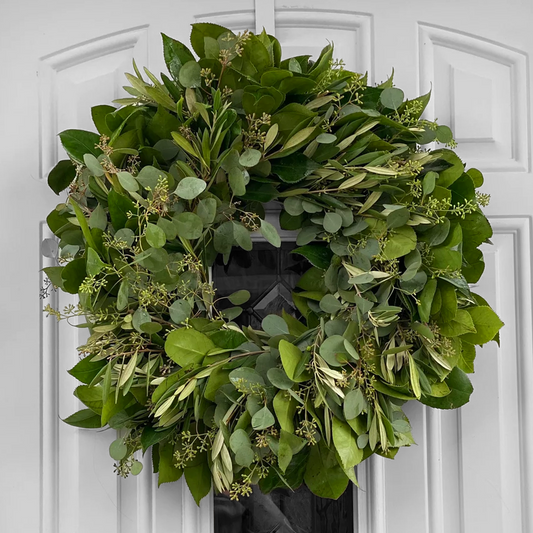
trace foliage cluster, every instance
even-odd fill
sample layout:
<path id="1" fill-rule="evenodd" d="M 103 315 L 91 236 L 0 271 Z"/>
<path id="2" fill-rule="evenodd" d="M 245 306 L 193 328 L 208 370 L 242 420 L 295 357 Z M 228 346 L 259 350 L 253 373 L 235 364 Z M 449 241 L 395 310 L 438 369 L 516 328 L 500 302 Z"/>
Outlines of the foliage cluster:
<path id="1" fill-rule="evenodd" d="M 467 402 L 473 389 L 466 374 L 472 372 L 476 346 L 496 339 L 502 323 L 484 299 L 468 288 L 480 278 L 484 267 L 480 244 L 489 241 L 493 230 L 480 209 L 488 199 L 477 191 L 484 179 L 477 169 L 466 170 L 456 153 L 450 128 L 420 119 L 430 94 L 409 101 L 390 79 L 378 86 L 368 86 L 366 76 L 346 70 L 328 45 L 314 62 L 305 55 L 282 60 L 280 43 L 268 34 L 235 33 L 214 24 L 193 24 L 191 43 L 197 57 L 183 44 L 163 35 L 164 56 L 170 73 L 158 79 L 146 69 L 127 75 L 129 98 L 118 100 L 120 109 L 105 104 L 91 109 L 97 133 L 70 129 L 59 134 L 69 159 L 58 163 L 48 178 L 56 194 L 68 188 L 68 199 L 48 215 L 47 223 L 59 240 L 58 265 L 44 269 L 53 285 L 79 297 L 79 305 L 56 311 L 49 304 L 45 310 L 59 318 L 85 317 L 90 336 L 80 349 L 81 361 L 69 372 L 82 383 L 74 392 L 86 408 L 67 418 L 67 423 L 84 428 L 113 427 L 124 432 L 109 448 L 119 475 L 138 474 L 142 466 L 135 452 L 152 450 L 153 467 L 161 483 L 176 481 L 183 474 L 197 502 L 213 487 L 236 498 L 249 494 L 254 483 L 266 492 L 280 486 L 296 487 L 304 482 L 318 496 L 337 499 L 355 478 L 354 467 L 375 452 L 392 459 L 400 447 L 413 444 L 410 425 L 401 405 L 413 399 L 435 408 L 456 408 Z M 260 331 L 234 323 L 250 293 L 242 289 L 228 297 L 233 306 L 222 310 L 208 270 L 219 254 L 227 261 L 233 247 L 252 250 L 251 234 L 257 230 L 274 246 L 280 246 L 279 233 L 265 218 L 265 203 L 281 201 L 280 227 L 297 232 L 295 251 L 311 263 L 292 295 L 301 317 L 267 315 Z M 434 140 L 448 146 L 432 151 L 423 147 Z"/>

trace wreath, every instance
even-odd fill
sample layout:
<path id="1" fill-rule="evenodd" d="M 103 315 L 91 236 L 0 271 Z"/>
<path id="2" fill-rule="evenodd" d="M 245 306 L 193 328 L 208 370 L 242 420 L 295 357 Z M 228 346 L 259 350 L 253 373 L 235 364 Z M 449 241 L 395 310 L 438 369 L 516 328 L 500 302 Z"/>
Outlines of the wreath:
<path id="1" fill-rule="evenodd" d="M 481 244 L 490 240 L 492 228 L 480 209 L 489 198 L 476 190 L 484 183 L 481 171 L 466 168 L 452 149 L 456 146 L 450 128 L 421 118 L 430 94 L 409 101 L 391 79 L 369 87 L 366 76 L 346 70 L 328 44 L 315 62 L 306 55 L 283 59 L 279 42 L 265 32 L 236 34 L 216 24 L 194 23 L 190 40 L 196 56 L 183 44 L 163 34 L 164 57 L 171 77 L 161 73 L 161 81 L 146 69 L 127 75 L 129 97 L 114 101 L 122 107 L 102 105 L 91 108 L 97 133 L 70 129 L 58 135 L 69 158 L 56 164 L 47 181 L 56 194 L 68 188 L 67 200 L 50 213 L 46 222 L 59 240 L 57 265 L 44 269 L 51 286 L 79 296 L 79 304 L 58 311 L 47 304 L 45 312 L 88 329 L 88 340 L 79 348 L 80 360 L 69 372 L 82 383 L 73 392 L 86 407 L 64 420 L 76 427 L 122 429 L 122 436 L 109 446 L 117 474 L 124 476 L 141 472 L 140 454 L 150 449 L 159 484 L 178 480 L 183 474 L 197 503 L 213 488 L 238 500 L 258 484 L 263 492 L 305 484 L 318 497 L 339 498 L 350 481 L 357 484 L 354 467 L 374 453 L 393 459 L 399 448 L 413 444 L 410 424 L 401 406 L 411 399 L 441 410 L 465 405 L 473 390 L 467 374 L 473 372 L 475 347 L 496 339 L 502 323 L 486 301 L 468 288 L 484 273 Z M 219 298 L 209 271 L 217 258 L 227 262 L 234 247 L 252 251 L 251 233 L 258 232 L 273 246 L 280 247 L 280 233 L 265 218 L 265 203 L 281 204 L 280 227 L 297 233 L 295 252 L 310 264 L 291 294 L 297 313 L 265 316 L 261 331 L 235 322 L 250 294 L 244 289 Z M 444 145 L 439 149 L 423 148 L 434 141 Z"/>

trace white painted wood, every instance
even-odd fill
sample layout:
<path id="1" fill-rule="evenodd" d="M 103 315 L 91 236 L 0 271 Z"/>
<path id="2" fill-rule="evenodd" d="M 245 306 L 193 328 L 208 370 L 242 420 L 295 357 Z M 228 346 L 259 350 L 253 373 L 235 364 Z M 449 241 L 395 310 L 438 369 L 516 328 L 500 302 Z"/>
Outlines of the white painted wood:
<path id="1" fill-rule="evenodd" d="M 480 352 L 473 377 L 475 392 L 470 403 L 458 412 L 434 412 L 416 404 L 408 407 L 418 446 L 402 450 L 393 462 L 374 457 L 357 471 L 363 489 L 354 495 L 358 533 L 527 533 L 533 530 L 533 382 L 531 287 L 531 230 L 533 182 L 531 172 L 531 106 L 532 6 L 519 0 L 461 0 L 433 3 L 422 0 L 399 3 L 390 1 L 246 0 L 142 3 L 138 0 L 92 1 L 90 6 L 74 2 L 29 0 L 1 5 L 0 57 L 4 75 L 0 95 L 2 164 L 0 206 L 3 259 L 0 266 L 3 381 L 0 391 L 4 413 L 0 443 L 0 530 L 15 533 L 130 533 L 211 533 L 213 527 L 212 498 L 206 498 L 198 510 L 182 482 L 158 488 L 148 462 L 140 477 L 121 481 L 115 475 L 106 449 L 114 437 L 111 431 L 76 430 L 60 422 L 80 405 L 72 393 L 77 382 L 65 372 L 77 361 L 75 347 L 83 341 L 82 332 L 41 315 L 39 270 L 52 260 L 40 255 L 40 243 L 51 236 L 42 221 L 58 201 L 44 180 L 60 154 L 56 134 L 66 128 L 91 128 L 90 107 L 123 95 L 124 71 L 131 71 L 131 58 L 157 73 L 164 70 L 159 32 L 187 41 L 191 21 L 211 21 L 239 30 L 264 28 L 281 40 L 287 54 L 318 53 L 329 39 L 350 68 L 369 72 L 370 82 L 381 82 L 395 69 L 395 81 L 411 98 L 432 88 L 433 98 L 426 116 L 454 126 L 462 159 L 485 172 L 485 191 L 493 194 L 489 212 L 495 231 L 494 246 L 486 248 L 487 271 L 477 290 L 493 304 L 506 323 L 501 335 L 501 348 L 489 345 Z M 49 302 L 60 307 L 70 302 L 64 294 L 53 294 Z"/>

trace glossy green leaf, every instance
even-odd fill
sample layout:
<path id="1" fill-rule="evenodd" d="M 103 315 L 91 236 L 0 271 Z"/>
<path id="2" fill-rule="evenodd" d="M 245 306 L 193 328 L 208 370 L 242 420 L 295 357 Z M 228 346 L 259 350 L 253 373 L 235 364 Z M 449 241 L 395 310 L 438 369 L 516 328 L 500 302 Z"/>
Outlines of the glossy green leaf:
<path id="1" fill-rule="evenodd" d="M 314 266 L 321 269 L 326 270 L 329 266 L 333 255 L 332 251 L 328 248 L 324 246 L 320 245 L 306 245 L 295 249 L 290 252 L 295 253 L 304 256 Z"/>
<path id="2" fill-rule="evenodd" d="M 208 352 L 216 346 L 206 335 L 191 328 L 180 328 L 169 333 L 165 343 L 165 350 L 167 354 L 171 359 L 182 367 L 187 367 L 199 363 Z"/>
<path id="3" fill-rule="evenodd" d="M 101 421 L 101 417 L 90 409 L 82 409 L 63 420 L 63 422 L 75 427 L 84 428 L 98 428 L 102 427 Z"/>
<path id="4" fill-rule="evenodd" d="M 279 349 L 284 370 L 289 378 L 293 381 L 296 377 L 296 371 L 303 357 L 302 352 L 295 346 L 291 343 L 283 339 L 279 342 Z"/>
<path id="5" fill-rule="evenodd" d="M 291 155 L 272 161 L 272 173 L 278 176 L 283 182 L 290 183 L 295 183 L 299 182 L 311 174 L 315 170 L 321 166 L 311 159 L 300 153 L 295 153 Z"/>
<path id="6" fill-rule="evenodd" d="M 206 458 L 206 460 L 195 466 L 186 467 L 184 470 L 186 482 L 193 497 L 198 506 L 200 503 L 201 499 L 209 494 L 211 487 L 211 472 Z"/>
<path id="7" fill-rule="evenodd" d="M 402 227 L 394 229 L 386 242 L 383 254 L 386 259 L 391 260 L 406 255 L 416 247 L 417 239 L 414 230 L 408 226 L 402 226 Z"/>
<path id="8" fill-rule="evenodd" d="M 356 437 L 351 428 L 347 423 L 343 422 L 334 416 L 332 422 L 332 435 L 334 444 L 342 464 L 345 469 L 353 467 L 361 462 L 363 458 L 363 451 L 357 446 Z"/>
<path id="9" fill-rule="evenodd" d="M 90 384 L 95 377 L 99 374 L 103 367 L 105 367 L 107 363 L 105 360 L 91 362 L 91 359 L 95 356 L 92 354 L 85 357 L 78 362 L 73 368 L 67 372 L 74 377 L 79 381 L 86 384 Z"/>
<path id="10" fill-rule="evenodd" d="M 76 169 L 70 160 L 63 160 L 58 162 L 54 168 L 50 172 L 48 176 L 48 185 L 57 195 L 69 186 L 76 177 Z"/>
<path id="11" fill-rule="evenodd" d="M 437 398 L 429 396 L 422 396 L 421 402 L 431 407 L 442 409 L 454 409 L 460 407 L 468 402 L 473 391 L 473 386 L 465 373 L 460 368 L 456 367 L 451 372 L 446 379 L 446 383 L 451 391 L 447 396 Z"/>
<path id="12" fill-rule="evenodd" d="M 103 153 L 100 149 L 95 147 L 100 143 L 100 136 L 94 133 L 81 130 L 70 129 L 64 131 L 59 134 L 60 140 L 68 155 L 78 163 L 80 164 L 84 164 L 84 154 L 91 154 L 96 158 Z"/>
<path id="13" fill-rule="evenodd" d="M 486 306 L 475 307 L 467 308 L 466 311 L 471 317 L 475 330 L 475 332 L 468 332 L 462 337 L 467 343 L 482 345 L 494 339 L 498 332 L 504 324 L 490 307 Z"/>
<path id="14" fill-rule="evenodd" d="M 348 486 L 349 480 L 341 467 L 336 460 L 335 453 L 332 448 L 328 448 L 323 439 L 316 445 L 311 447 L 310 454 L 305 475 L 305 482 L 309 489 L 317 496 L 323 498 L 337 499 L 342 495 Z"/>

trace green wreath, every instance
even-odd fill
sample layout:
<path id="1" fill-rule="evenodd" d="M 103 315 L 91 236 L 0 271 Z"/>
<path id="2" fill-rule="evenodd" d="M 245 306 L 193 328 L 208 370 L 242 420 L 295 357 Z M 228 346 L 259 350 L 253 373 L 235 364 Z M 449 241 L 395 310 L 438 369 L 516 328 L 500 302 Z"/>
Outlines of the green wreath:
<path id="1" fill-rule="evenodd" d="M 450 128 L 420 118 L 430 94 L 408 101 L 390 79 L 378 86 L 368 86 L 366 76 L 346 70 L 327 45 L 316 61 L 300 56 L 282 60 L 280 43 L 269 34 L 235 33 L 216 24 L 193 24 L 190 42 L 199 59 L 183 44 L 163 35 L 164 56 L 170 75 L 158 79 L 146 69 L 127 75 L 131 97 L 115 101 L 123 107 L 103 105 L 91 109 L 97 133 L 67 129 L 59 135 L 70 160 L 60 161 L 49 175 L 49 186 L 58 194 L 68 187 L 68 197 L 46 219 L 59 241 L 58 265 L 44 269 L 52 285 L 79 297 L 79 305 L 59 311 L 48 305 L 44 310 L 60 319 L 83 316 L 90 335 L 71 374 L 82 383 L 74 393 L 87 407 L 64 420 L 75 427 L 122 429 L 125 436 L 111 443 L 110 452 L 119 475 L 138 474 L 143 466 L 134 454 L 152 448 L 153 468 L 162 484 L 184 476 L 197 503 L 214 487 L 236 498 L 250 493 L 255 483 L 265 492 L 284 486 L 295 488 L 304 482 L 317 497 L 338 498 L 355 478 L 353 467 L 374 453 L 393 459 L 399 448 L 414 443 L 402 405 L 412 399 L 440 409 L 457 408 L 470 399 L 475 346 L 497 339 L 502 323 L 485 300 L 468 288 L 481 277 L 484 266 L 480 245 L 491 238 L 492 228 L 480 209 L 488 197 L 476 191 L 484 181 L 478 169 L 467 170 L 451 149 L 424 150 L 423 146 L 434 141 L 455 147 Z M 234 322 L 250 293 L 241 289 L 227 298 L 233 307 L 221 306 L 208 271 L 219 255 L 227 262 L 233 247 L 252 250 L 251 232 L 259 231 L 270 244 L 280 247 L 280 234 L 265 218 L 264 204 L 282 201 L 280 227 L 297 232 L 295 252 L 310 262 L 292 295 L 300 316 L 268 315 L 258 331 Z"/>

